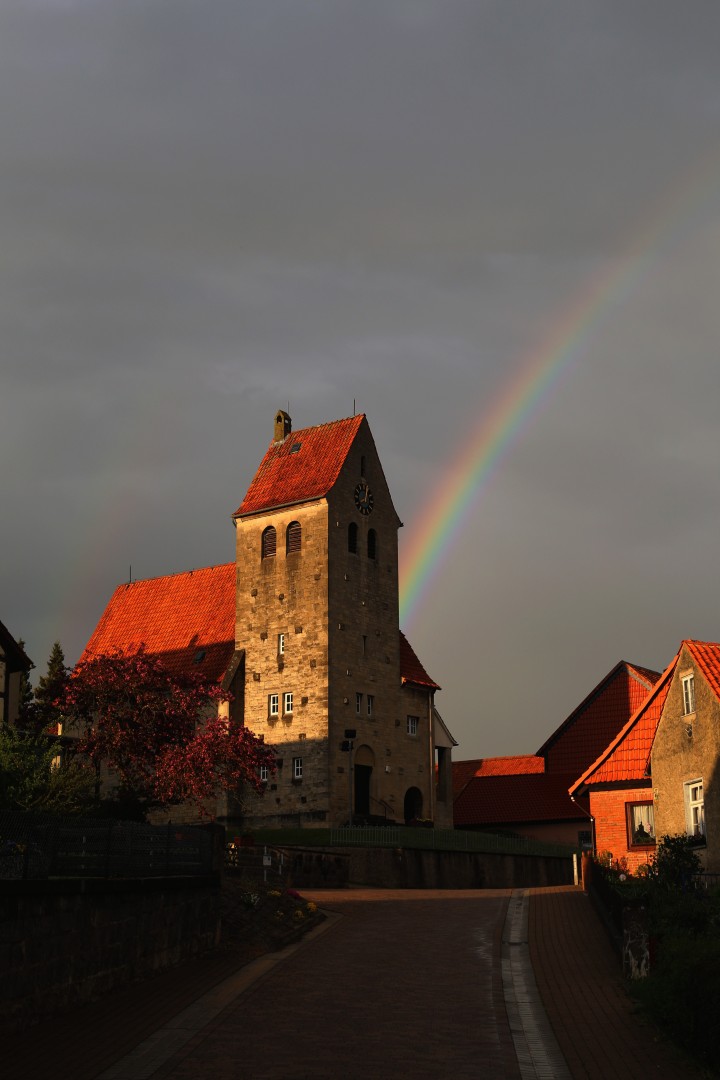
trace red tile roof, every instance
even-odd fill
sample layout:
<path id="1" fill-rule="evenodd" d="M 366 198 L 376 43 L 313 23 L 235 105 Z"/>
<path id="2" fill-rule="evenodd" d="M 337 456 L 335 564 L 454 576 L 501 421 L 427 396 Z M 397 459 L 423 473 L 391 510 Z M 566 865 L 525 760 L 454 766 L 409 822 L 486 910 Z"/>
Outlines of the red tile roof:
<path id="1" fill-rule="evenodd" d="M 439 685 L 430 678 L 402 631 L 400 631 L 400 660 L 401 682 L 419 686 L 434 690 L 440 689 Z"/>
<path id="2" fill-rule="evenodd" d="M 620 661 L 558 728 L 536 753 L 546 758 L 547 772 L 571 772 L 576 778 L 602 753 L 644 701 L 652 687 L 661 678 L 660 673 Z"/>
<path id="3" fill-rule="evenodd" d="M 235 562 L 224 565 L 134 582 L 117 587 L 83 653 L 81 660 L 119 650 L 133 654 L 142 647 L 148 653 L 159 656 L 174 671 L 194 671 L 219 681 L 226 672 L 235 651 Z M 402 682 L 434 689 L 440 688 L 430 678 L 405 637 L 400 633 L 400 669 Z M 201 661 L 195 660 L 202 650 L 205 654 Z"/>
<path id="4" fill-rule="evenodd" d="M 518 775 L 478 777 L 471 779 L 454 802 L 454 823 L 456 827 L 481 827 L 487 825 L 508 825 L 535 822 L 551 822 L 580 819 L 586 816 L 570 799 L 568 788 L 573 778 L 570 774 L 558 773 L 531 773 Z"/>
<path id="5" fill-rule="evenodd" d="M 519 756 L 508 756 L 452 762 L 453 790 L 455 797 L 463 789 L 470 780 L 476 777 L 518 775 L 544 772 L 545 766 L 544 758 L 533 755 L 521 755 Z"/>
<path id="6" fill-rule="evenodd" d="M 570 794 L 583 794 L 590 786 L 608 783 L 635 783 L 648 777 L 650 754 L 657 727 L 678 659 L 677 655 L 661 677 L 645 700 L 616 737 L 583 774 L 570 788 Z"/>
<path id="7" fill-rule="evenodd" d="M 222 680 L 235 651 L 235 563 L 120 585 L 114 592 L 81 658 L 110 653 L 117 649 L 130 654 L 143 647 L 147 653 L 159 656 L 172 671 L 194 671 L 209 678 Z"/>
<path id="8" fill-rule="evenodd" d="M 698 641 L 690 639 L 682 642 L 681 649 L 684 645 L 705 677 L 710 687 L 718 699 L 720 699 L 720 644 L 716 643 Z"/>
<path id="9" fill-rule="evenodd" d="M 243 501 L 234 516 L 250 515 L 277 507 L 295 504 L 325 496 L 334 485 L 357 433 L 365 417 L 361 414 L 349 418 L 292 432 L 282 441 L 271 443 L 252 481 Z"/>

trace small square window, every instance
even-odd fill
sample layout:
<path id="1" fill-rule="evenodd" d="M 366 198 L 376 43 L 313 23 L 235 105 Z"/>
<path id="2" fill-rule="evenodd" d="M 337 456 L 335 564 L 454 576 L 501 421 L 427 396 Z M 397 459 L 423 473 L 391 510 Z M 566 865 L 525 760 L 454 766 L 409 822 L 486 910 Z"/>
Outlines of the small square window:
<path id="1" fill-rule="evenodd" d="M 695 710 L 695 701 L 694 678 L 694 674 L 690 674 L 682 678 L 683 698 L 683 709 L 684 715 L 694 714 Z"/>
<path id="2" fill-rule="evenodd" d="M 285 634 L 281 632 L 278 636 L 278 655 L 284 655 L 285 651 Z"/>
<path id="3" fill-rule="evenodd" d="M 360 714 L 362 710 L 362 706 L 363 694 L 358 692 L 356 695 L 356 714 Z"/>
<path id="4" fill-rule="evenodd" d="M 293 760 L 293 780 L 301 780 L 303 776 L 303 759 L 300 757 L 294 757 Z"/>
<path id="5" fill-rule="evenodd" d="M 655 846 L 654 807 L 651 801 L 646 802 L 626 803 L 627 848 Z"/>
<path id="6" fill-rule="evenodd" d="M 369 718 L 373 715 L 374 703 L 374 695 L 368 694 L 367 697 L 367 714 Z"/>
<path id="7" fill-rule="evenodd" d="M 293 713 L 293 692 L 285 692 L 283 695 L 283 712 L 285 715 Z"/>
<path id="8" fill-rule="evenodd" d="M 279 696 L 277 693 L 269 694 L 269 716 L 279 716 Z"/>
<path id="9" fill-rule="evenodd" d="M 417 736 L 418 730 L 419 719 L 417 716 L 413 716 L 407 715 L 407 734 L 413 736 Z"/>

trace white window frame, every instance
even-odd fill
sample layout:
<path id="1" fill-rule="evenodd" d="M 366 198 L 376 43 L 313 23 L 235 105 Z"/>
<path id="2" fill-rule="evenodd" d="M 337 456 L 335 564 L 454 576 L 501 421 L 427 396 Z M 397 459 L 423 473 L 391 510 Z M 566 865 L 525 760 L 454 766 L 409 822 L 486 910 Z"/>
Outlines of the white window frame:
<path id="1" fill-rule="evenodd" d="M 683 703 L 683 715 L 691 715 L 695 713 L 695 697 L 694 674 L 690 673 L 682 677 Z"/>
<path id="2" fill-rule="evenodd" d="M 704 787 L 702 777 L 684 783 L 684 795 L 687 835 L 694 837 L 700 836 L 705 837 Z"/>
<path id="3" fill-rule="evenodd" d="M 419 717 L 410 715 L 407 715 L 407 724 L 406 726 L 407 734 L 414 737 L 418 735 L 419 721 Z"/>
<path id="4" fill-rule="evenodd" d="M 269 778 L 269 767 L 266 765 L 259 765 L 259 778 L 261 782 L 267 782 Z"/>
<path id="5" fill-rule="evenodd" d="M 293 780 L 302 780 L 303 776 L 303 761 L 302 757 L 293 757 Z"/>
<path id="6" fill-rule="evenodd" d="M 285 651 L 285 633 L 279 633 L 278 636 L 277 648 L 278 650 L 278 655 L 284 655 Z"/>
<path id="7" fill-rule="evenodd" d="M 293 692 L 283 692 L 283 715 L 289 715 L 293 713 Z"/>
<path id="8" fill-rule="evenodd" d="M 372 718 L 374 706 L 374 695 L 370 694 L 367 694 L 367 716 Z"/>
<path id="9" fill-rule="evenodd" d="M 360 715 L 362 711 L 362 706 L 363 694 L 360 692 L 356 692 L 356 714 Z"/>
<path id="10" fill-rule="evenodd" d="M 268 708 L 269 716 L 274 717 L 279 716 L 279 693 L 271 693 L 269 696 L 269 701 Z"/>

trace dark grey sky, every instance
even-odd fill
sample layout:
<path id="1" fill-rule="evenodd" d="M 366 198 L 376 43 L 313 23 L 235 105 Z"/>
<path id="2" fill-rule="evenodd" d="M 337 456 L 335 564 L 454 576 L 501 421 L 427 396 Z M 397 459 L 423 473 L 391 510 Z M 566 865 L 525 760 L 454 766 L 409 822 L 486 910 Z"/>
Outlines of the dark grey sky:
<path id="1" fill-rule="evenodd" d="M 720 7 L 710 0 L 524 0 L 356 0 L 5 0 L 0 9 L 0 274 L 2 483 L 0 617 L 43 669 L 55 638 L 74 663 L 117 582 L 135 578 L 228 561 L 234 556 L 231 518 L 269 441 L 273 412 L 288 403 L 296 428 L 366 411 L 403 521 L 400 552 L 435 500 L 452 460 L 594 280 L 633 267 L 625 287 L 584 335 L 574 365 L 522 427 L 501 467 L 476 500 L 461 534 L 407 632 L 442 691 L 437 702 L 465 757 L 534 751 L 619 658 L 662 669 L 684 636 L 718 640 L 715 539 L 720 493 L 720 367 L 716 356 L 720 334 Z"/>

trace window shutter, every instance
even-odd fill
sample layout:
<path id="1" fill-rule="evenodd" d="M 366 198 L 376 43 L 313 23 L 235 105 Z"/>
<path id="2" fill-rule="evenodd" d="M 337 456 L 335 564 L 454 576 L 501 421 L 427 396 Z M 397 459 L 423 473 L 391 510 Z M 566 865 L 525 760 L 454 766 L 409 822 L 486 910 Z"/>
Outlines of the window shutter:
<path id="1" fill-rule="evenodd" d="M 301 551 L 301 526 L 299 522 L 295 521 L 290 523 L 287 529 L 286 540 L 286 548 L 287 554 Z"/>

